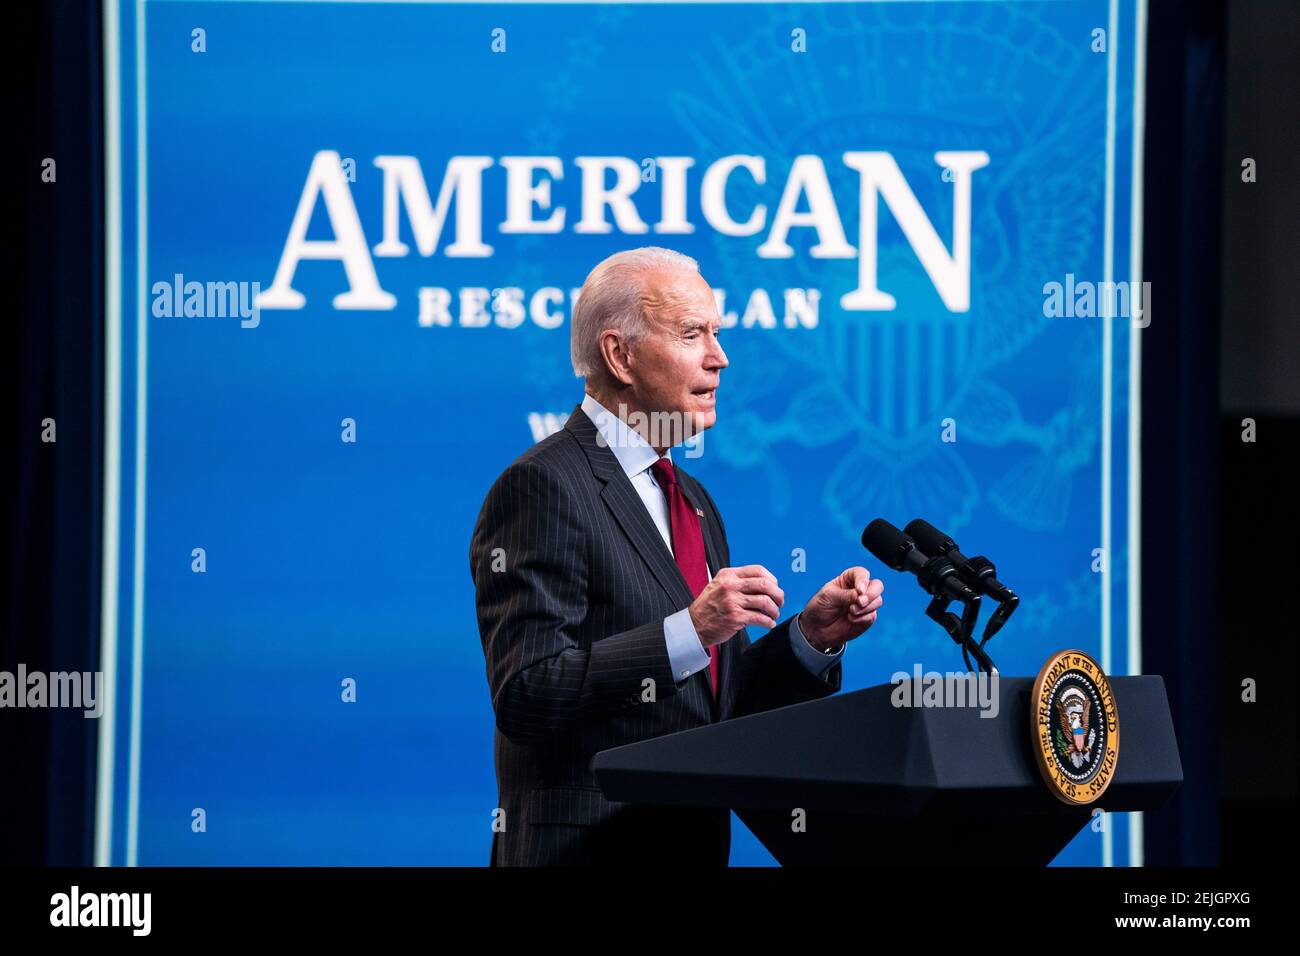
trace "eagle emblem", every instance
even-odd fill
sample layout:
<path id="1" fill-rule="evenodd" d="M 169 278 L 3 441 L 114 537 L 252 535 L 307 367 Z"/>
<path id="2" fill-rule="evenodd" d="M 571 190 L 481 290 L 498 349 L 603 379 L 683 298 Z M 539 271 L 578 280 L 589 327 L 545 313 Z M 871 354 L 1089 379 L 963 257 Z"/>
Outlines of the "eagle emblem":
<path id="1" fill-rule="evenodd" d="M 1079 688 L 1071 687 L 1064 691 L 1057 703 L 1058 727 L 1056 737 L 1056 747 L 1062 759 L 1067 760 L 1078 770 L 1090 762 L 1092 747 L 1096 739 L 1096 731 L 1089 726 L 1091 702 Z"/>

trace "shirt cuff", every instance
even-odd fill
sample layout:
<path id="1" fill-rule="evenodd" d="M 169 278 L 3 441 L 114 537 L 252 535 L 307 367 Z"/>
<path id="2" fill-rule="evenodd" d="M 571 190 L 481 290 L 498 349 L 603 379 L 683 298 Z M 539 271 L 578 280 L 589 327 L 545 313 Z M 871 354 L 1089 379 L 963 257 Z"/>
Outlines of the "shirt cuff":
<path id="1" fill-rule="evenodd" d="M 792 650 L 795 656 L 810 673 L 819 678 L 824 678 L 825 673 L 842 659 L 846 645 L 842 645 L 834 654 L 826 654 L 812 647 L 799 627 L 797 614 L 789 627 L 789 638 Z"/>
<path id="2" fill-rule="evenodd" d="M 710 662 L 710 655 L 703 647 L 689 613 L 688 607 L 665 618 L 664 627 L 665 637 L 669 659 L 675 681 L 681 681 L 708 667 Z"/>

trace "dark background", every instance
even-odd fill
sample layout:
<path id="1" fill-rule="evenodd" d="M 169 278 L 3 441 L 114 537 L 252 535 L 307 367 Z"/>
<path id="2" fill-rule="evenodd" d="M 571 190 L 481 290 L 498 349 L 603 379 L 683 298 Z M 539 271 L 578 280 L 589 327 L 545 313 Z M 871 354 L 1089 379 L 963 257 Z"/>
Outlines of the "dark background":
<path id="1" fill-rule="evenodd" d="M 1296 628 L 1289 605 L 1297 586 L 1295 451 L 1300 445 L 1300 194 L 1296 165 L 1300 155 L 1300 5 L 1290 0 L 1151 0 L 1149 9 L 1144 201 L 1144 278 L 1152 283 L 1153 313 L 1142 340 L 1143 671 L 1164 675 L 1183 758 L 1186 783 L 1166 808 L 1146 814 L 1146 861 L 1152 865 L 1258 864 L 1291 859 L 1296 785 Z M 18 140 L 7 152 L 16 201 L 5 268 L 16 311 L 0 362 L 5 413 L 4 472 L 10 479 L 0 532 L 5 558 L 0 670 L 98 670 L 103 403 L 103 201 L 101 21 L 99 3 L 46 0 L 8 9 L 3 41 Z M 0 792 L 0 864 L 83 865 L 92 862 L 96 722 L 69 710 L 0 711 L 0 751 L 9 774 Z M 58 442 L 41 443 L 41 419 L 56 419 Z M 57 184 L 41 183 L 41 162 L 57 159 Z M 1256 160 L 1257 182 L 1242 183 L 1241 162 Z M 1241 684 L 1255 679 L 1258 702 L 1242 703 Z M 1256 442 L 1241 441 L 1245 417 L 1256 422 Z"/>

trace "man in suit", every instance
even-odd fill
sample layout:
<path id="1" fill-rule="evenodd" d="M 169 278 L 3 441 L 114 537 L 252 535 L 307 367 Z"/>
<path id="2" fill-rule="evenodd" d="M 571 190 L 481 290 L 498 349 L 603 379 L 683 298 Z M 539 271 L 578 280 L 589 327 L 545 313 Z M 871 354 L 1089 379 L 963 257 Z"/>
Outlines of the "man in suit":
<path id="1" fill-rule="evenodd" d="M 832 694 L 840 688 L 843 647 L 874 623 L 884 586 L 862 567 L 851 567 L 820 589 L 797 616 L 778 622 L 785 597 L 774 575 L 759 565 L 732 566 L 723 520 L 709 492 L 671 459 L 671 446 L 699 438 L 715 421 L 715 395 L 727 358 L 718 340 L 719 316 L 712 290 L 690 257 L 654 247 L 615 253 L 587 276 L 572 318 L 571 354 L 575 373 L 585 379 L 586 395 L 562 429 L 529 449 L 507 468 L 488 492 L 473 533 L 469 557 L 495 720 L 495 757 L 502 825 L 494 830 L 491 865 L 694 863 L 725 867 L 730 849 L 729 811 L 609 802 L 600 790 L 589 762 L 601 750 Z M 752 643 L 744 628 L 755 624 L 768 632 Z"/>

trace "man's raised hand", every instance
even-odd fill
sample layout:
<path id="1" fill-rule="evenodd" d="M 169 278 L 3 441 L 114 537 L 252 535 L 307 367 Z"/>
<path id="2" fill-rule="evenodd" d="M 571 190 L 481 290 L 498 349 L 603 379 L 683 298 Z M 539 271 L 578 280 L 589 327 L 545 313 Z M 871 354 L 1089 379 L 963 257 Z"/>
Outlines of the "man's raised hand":
<path id="1" fill-rule="evenodd" d="M 690 606 L 690 616 L 704 648 L 724 642 L 745 626 L 756 625 L 770 629 L 775 627 L 780 609 L 784 602 L 784 594 L 773 575 L 760 564 L 721 569 Z"/>
<path id="2" fill-rule="evenodd" d="M 827 583 L 809 602 L 799 617 L 799 628 L 809 643 L 821 650 L 832 650 L 857 637 L 873 624 L 882 603 L 883 581 L 872 578 L 866 568 L 857 566 L 846 569 L 835 579 Z"/>

